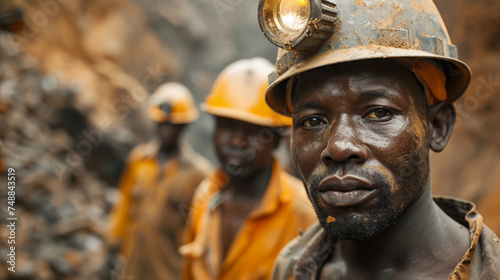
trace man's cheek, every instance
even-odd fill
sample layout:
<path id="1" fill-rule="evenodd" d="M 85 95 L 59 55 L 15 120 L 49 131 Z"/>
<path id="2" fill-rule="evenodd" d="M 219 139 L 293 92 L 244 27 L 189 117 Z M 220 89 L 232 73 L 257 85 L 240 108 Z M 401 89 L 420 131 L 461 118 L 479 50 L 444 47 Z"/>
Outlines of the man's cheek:
<path id="1" fill-rule="evenodd" d="M 292 160 L 299 173 L 306 182 L 307 183 L 308 178 L 312 171 L 317 165 L 321 160 L 320 156 L 321 152 L 317 147 L 317 143 L 311 142 L 305 142 L 295 139 L 291 141 L 291 150 Z"/>
<path id="2" fill-rule="evenodd" d="M 414 152 L 401 158 L 404 159 L 395 170 L 396 178 L 397 178 L 396 183 L 404 189 L 399 188 L 395 190 L 394 195 L 400 198 L 394 200 L 399 202 L 401 204 L 395 205 L 396 209 L 405 207 L 409 202 L 405 200 L 413 201 L 423 190 L 428 173 L 427 164 L 428 157 L 423 153 Z"/>

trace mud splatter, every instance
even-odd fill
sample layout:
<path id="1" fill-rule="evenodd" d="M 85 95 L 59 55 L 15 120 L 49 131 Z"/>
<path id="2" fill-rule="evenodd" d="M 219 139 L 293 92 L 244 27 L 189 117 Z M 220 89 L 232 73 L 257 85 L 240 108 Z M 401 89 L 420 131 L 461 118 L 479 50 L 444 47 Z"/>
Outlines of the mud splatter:
<path id="1" fill-rule="evenodd" d="M 425 11 L 423 7 L 417 2 L 413 0 L 410 0 L 410 2 L 412 5 L 415 11 L 416 11 L 420 12 L 425 13 Z"/>
<path id="2" fill-rule="evenodd" d="M 326 219 L 327 223 L 331 223 L 336 221 L 336 218 L 332 217 L 333 216 L 328 216 L 327 221 Z"/>
<path id="3" fill-rule="evenodd" d="M 366 3 L 362 0 L 355 0 L 355 2 L 358 6 L 363 7 L 367 6 L 366 5 Z"/>

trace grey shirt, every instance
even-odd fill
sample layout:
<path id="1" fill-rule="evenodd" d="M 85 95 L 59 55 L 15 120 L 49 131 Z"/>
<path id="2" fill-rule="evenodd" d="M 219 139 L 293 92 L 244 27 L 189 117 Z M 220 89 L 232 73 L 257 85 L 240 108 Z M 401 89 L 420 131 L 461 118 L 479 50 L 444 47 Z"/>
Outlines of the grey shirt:
<path id="1" fill-rule="evenodd" d="M 500 279 L 500 240 L 490 229 L 483 224 L 483 218 L 476 210 L 475 205 L 471 202 L 448 198 L 440 197 L 435 197 L 434 200 L 445 213 L 462 225 L 468 227 L 470 234 L 471 246 L 453 272 L 449 275 L 448 280 L 476 279 L 479 280 Z M 306 231 L 298 237 L 287 244 L 276 260 L 272 280 L 288 280 L 292 279 L 303 280 L 313 280 L 317 278 L 323 266 L 334 252 L 336 240 L 329 237 L 318 222 L 317 222 Z"/>

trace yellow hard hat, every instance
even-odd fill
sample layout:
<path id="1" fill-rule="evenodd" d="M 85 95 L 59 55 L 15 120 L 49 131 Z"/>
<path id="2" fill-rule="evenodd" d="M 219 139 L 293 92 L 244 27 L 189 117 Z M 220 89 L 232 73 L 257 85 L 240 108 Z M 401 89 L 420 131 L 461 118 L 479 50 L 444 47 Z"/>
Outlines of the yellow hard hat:
<path id="1" fill-rule="evenodd" d="M 269 41 L 278 46 L 277 69 L 269 78 L 271 83 L 266 97 L 269 104 L 273 109 L 284 114 L 290 114 L 286 96 L 293 86 L 293 80 L 300 74 L 316 68 L 354 61 L 385 58 L 414 61 L 425 61 L 431 64 L 438 64 L 444 75 L 441 80 L 445 81 L 446 100 L 453 102 L 465 91 L 470 81 L 471 73 L 467 65 L 458 58 L 457 49 L 452 43 L 440 14 L 432 0 L 367 1 L 337 0 L 259 0 L 259 23 L 263 33 Z M 424 62 L 419 65 L 411 65 L 412 69 L 419 68 L 434 69 Z M 437 71 L 424 71 L 431 79 Z"/>
<path id="2" fill-rule="evenodd" d="M 265 95 L 268 85 L 268 75 L 275 70 L 274 65 L 264 58 L 257 57 L 250 59 L 245 59 L 234 62 L 229 65 L 220 73 L 215 82 L 210 93 L 206 98 L 201 108 L 208 113 L 217 116 L 235 119 L 263 126 L 271 127 L 290 126 L 292 122 L 291 118 L 284 116 L 273 111 L 265 102 Z"/>
<path id="3" fill-rule="evenodd" d="M 166 83 L 157 88 L 153 94 L 149 97 L 149 114 L 150 118 L 157 122 L 169 122 L 175 124 L 184 124 L 194 122 L 198 117 L 199 113 L 197 109 L 191 93 L 184 85 L 172 82 L 170 83 Z"/>

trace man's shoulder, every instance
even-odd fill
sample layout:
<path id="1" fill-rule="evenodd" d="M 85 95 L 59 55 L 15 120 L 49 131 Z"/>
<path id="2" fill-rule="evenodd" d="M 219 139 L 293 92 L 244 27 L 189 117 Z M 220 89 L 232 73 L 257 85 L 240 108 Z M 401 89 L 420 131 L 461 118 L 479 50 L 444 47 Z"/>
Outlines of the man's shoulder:
<path id="1" fill-rule="evenodd" d="M 490 229 L 484 224 L 483 227 L 476 250 L 472 259 L 472 275 L 471 279 L 500 279 L 500 238 Z"/>
<path id="2" fill-rule="evenodd" d="M 309 202 L 305 188 L 301 180 L 300 180 L 284 171 L 285 170 L 280 170 L 281 183 L 286 185 L 286 188 L 292 197 L 297 198 L 301 201 L 305 201 Z"/>
<path id="3" fill-rule="evenodd" d="M 204 211 L 210 202 L 214 198 L 224 185 L 227 180 L 227 177 L 223 171 L 219 169 L 214 169 L 203 179 L 197 187 L 195 191 L 191 205 L 191 208 L 196 208 L 190 211 Z"/>
<path id="4" fill-rule="evenodd" d="M 153 158 L 154 158 L 158 150 L 159 145 L 157 141 L 153 140 L 144 143 L 142 143 L 134 147 L 130 152 L 128 158 L 129 161 L 137 161 L 142 159 Z"/>
<path id="5" fill-rule="evenodd" d="M 282 184 L 286 184 L 286 191 L 285 200 L 290 202 L 290 210 L 303 218 L 308 219 L 312 221 L 316 221 L 316 215 L 314 211 L 313 207 L 308 197 L 304 186 L 302 181 L 282 170 L 281 179 Z"/>
<path id="6" fill-rule="evenodd" d="M 279 255 L 276 260 L 273 273 L 272 280 L 285 279 L 294 279 L 293 274 L 295 265 L 299 260 L 303 258 L 307 251 L 311 249 L 312 244 L 317 244 L 318 240 L 323 236 L 324 232 L 319 222 L 316 222 L 300 235 L 295 238 L 286 245 L 281 251 Z"/>
<path id="7" fill-rule="evenodd" d="M 470 275 L 470 279 L 500 279 L 500 240 L 497 235 L 483 223 L 483 219 L 481 215 L 477 210 L 475 205 L 471 202 L 454 198 L 434 196 L 434 200 L 445 213 L 459 223 L 469 228 L 472 243 L 470 248 L 466 255 L 466 259 L 463 259 L 460 265 L 462 267 L 458 270 L 467 275 Z"/>

